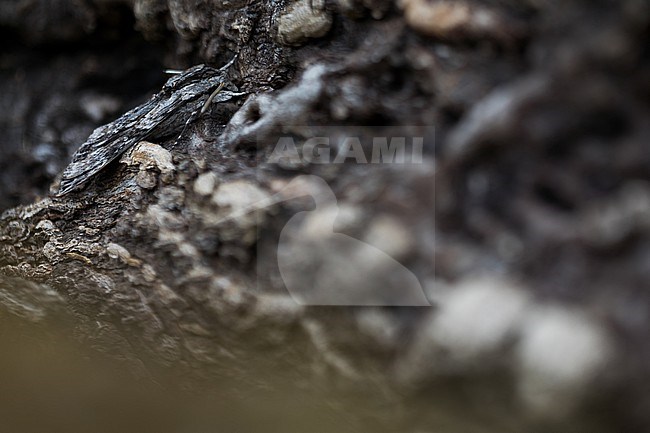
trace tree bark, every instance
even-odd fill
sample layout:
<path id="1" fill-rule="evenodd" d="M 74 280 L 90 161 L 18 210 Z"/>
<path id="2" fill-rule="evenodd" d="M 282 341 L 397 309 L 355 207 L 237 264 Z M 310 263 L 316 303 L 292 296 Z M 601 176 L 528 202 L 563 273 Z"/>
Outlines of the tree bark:
<path id="1" fill-rule="evenodd" d="M 43 1 L 28 9 L 19 2 L 0 2 L 0 26 L 32 48 L 10 47 L 4 55 L 2 103 L 15 108 L 1 114 L 5 152 L 2 167 L 14 166 L 0 192 L 4 212 L 0 219 L 0 307 L 31 322 L 62 316 L 83 343 L 155 372 L 182 367 L 189 382 L 225 376 L 244 381 L 269 380 L 251 372 L 266 371 L 296 385 L 305 380 L 338 396 L 359 388 L 372 401 L 407 405 L 398 423 L 408 432 L 444 425 L 436 411 L 444 410 L 454 432 L 484 418 L 480 407 L 468 407 L 449 394 L 449 383 L 494 402 L 492 414 L 509 414 L 484 424 L 485 431 L 503 431 L 507 424 L 527 431 L 550 423 L 560 431 L 618 431 L 650 425 L 650 418 L 639 410 L 647 400 L 649 308 L 647 271 L 650 200 L 648 105 L 648 5 L 644 2 L 588 2 L 434 1 L 214 2 L 205 0 Z M 45 191 L 69 156 L 93 129 L 140 102 L 162 84 L 161 65 L 184 68 L 200 61 L 218 67 L 236 55 L 230 79 L 249 96 L 210 107 L 180 138 L 140 143 L 100 173 L 84 190 L 58 198 Z M 390 256 L 419 281 L 425 303 L 379 291 L 379 306 L 325 306 L 309 301 L 309 288 L 357 287 L 362 295 L 393 278 L 404 288 L 406 279 L 357 247 L 329 240 L 341 233 Z M 372 164 L 373 137 L 423 137 L 421 154 L 409 144 L 406 155 L 422 156 L 411 163 Z M 318 164 L 305 157 L 305 141 L 314 136 L 329 137 L 330 164 Z M 362 153 L 337 164 L 343 137 L 360 137 Z M 281 136 L 293 137 L 299 159 L 276 159 Z M 26 66 L 48 42 L 61 50 Z M 289 258 L 305 269 L 289 275 L 281 260 Z M 324 204 L 318 200 L 330 192 L 336 199 Z M 57 89 L 44 78 L 51 74 L 61 86 Z M 393 414 L 371 413 L 380 420 Z M 134 24 L 139 34 L 123 30 Z"/>

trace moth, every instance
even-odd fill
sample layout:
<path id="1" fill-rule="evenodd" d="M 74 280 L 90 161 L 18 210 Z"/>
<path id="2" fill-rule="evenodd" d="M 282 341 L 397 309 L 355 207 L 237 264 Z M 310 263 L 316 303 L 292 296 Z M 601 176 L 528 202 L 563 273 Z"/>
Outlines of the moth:
<path id="1" fill-rule="evenodd" d="M 106 166 L 139 142 L 145 139 L 165 138 L 183 131 L 205 111 L 211 103 L 223 102 L 245 93 L 238 93 L 237 87 L 226 78 L 226 72 L 235 59 L 219 69 L 203 65 L 198 65 L 179 73 L 168 80 L 159 92 L 152 96 L 150 100 L 124 114 L 112 122 L 97 128 L 79 148 L 72 157 L 72 161 L 63 172 L 57 196 L 63 196 L 82 187 Z"/>

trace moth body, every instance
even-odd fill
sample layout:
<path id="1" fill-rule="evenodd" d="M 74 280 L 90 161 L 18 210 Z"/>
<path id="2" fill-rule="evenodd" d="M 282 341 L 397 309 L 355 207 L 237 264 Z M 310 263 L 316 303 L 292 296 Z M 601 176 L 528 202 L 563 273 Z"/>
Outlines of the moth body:
<path id="1" fill-rule="evenodd" d="M 203 65 L 198 65 L 170 78 L 163 86 L 161 91 L 152 96 L 150 100 L 124 114 L 112 122 L 97 128 L 73 155 L 71 163 L 64 170 L 57 195 L 62 196 L 82 187 L 106 166 L 140 141 L 147 139 L 164 138 L 181 131 L 205 109 L 208 98 L 212 98 L 211 103 L 223 102 L 240 95 L 236 86 L 226 79 L 226 68 L 218 69 Z M 213 93 L 221 87 L 218 93 Z"/>

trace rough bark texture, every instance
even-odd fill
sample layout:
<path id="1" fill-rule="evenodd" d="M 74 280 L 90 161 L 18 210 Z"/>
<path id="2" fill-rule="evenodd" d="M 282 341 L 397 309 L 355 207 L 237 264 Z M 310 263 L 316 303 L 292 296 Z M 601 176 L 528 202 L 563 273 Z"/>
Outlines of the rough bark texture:
<path id="1" fill-rule="evenodd" d="M 63 317 L 77 339 L 152 374 L 178 369 L 187 383 L 228 377 L 238 383 L 318 389 L 349 412 L 351 431 L 376 431 L 380 422 L 390 431 L 646 431 L 649 427 L 650 247 L 649 5 L 644 1 L 523 1 L 362 0 L 273 2 L 186 0 L 0 1 L 0 26 L 7 38 L 0 59 L 0 178 L 0 264 L 0 307 L 31 322 Z M 173 149 L 173 141 L 143 142 L 101 172 L 85 190 L 60 198 L 47 197 L 48 186 L 92 130 L 145 100 L 164 83 L 163 66 L 222 65 L 238 52 L 230 78 L 249 98 L 215 105 Z M 273 251 L 289 217 L 308 209 L 290 234 L 292 256 L 302 258 L 307 270 L 292 280 L 299 285 L 313 284 L 311 264 L 329 261 L 332 287 L 354 280 L 354 269 L 332 258 L 356 253 L 341 245 L 319 250 L 325 238 L 318 228 L 338 212 L 335 229 L 387 252 L 416 275 L 433 307 L 306 307 L 295 302 L 280 281 Z M 435 127 L 435 137 L 425 136 L 423 160 L 418 165 L 270 163 L 278 129 L 305 139 L 316 128 L 336 125 L 341 135 L 373 136 L 389 126 L 407 136 L 418 135 L 426 124 Z M 323 178 L 339 202 L 323 206 L 297 196 L 321 196 L 323 187 L 303 175 Z M 378 265 L 356 257 L 368 278 L 391 279 Z M 285 199 L 281 204 L 268 199 L 278 194 Z"/>

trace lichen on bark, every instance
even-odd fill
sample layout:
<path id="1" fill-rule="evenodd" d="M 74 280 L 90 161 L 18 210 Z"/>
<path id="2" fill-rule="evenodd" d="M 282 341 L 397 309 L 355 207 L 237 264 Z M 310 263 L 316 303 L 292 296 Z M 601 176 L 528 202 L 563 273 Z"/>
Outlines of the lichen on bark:
<path id="1" fill-rule="evenodd" d="M 647 402 L 649 305 L 647 282 L 650 141 L 648 127 L 648 7 L 645 2 L 529 1 L 382 1 L 268 2 L 187 0 L 122 2 L 58 0 L 63 12 L 52 13 L 44 0 L 27 7 L 21 2 L 0 2 L 0 27 L 38 52 L 54 40 L 61 51 L 36 60 L 21 46 L 10 47 L 1 58 L 0 114 L 3 142 L 0 232 L 0 307 L 33 323 L 64 317 L 76 339 L 150 373 L 181 369 L 184 383 L 219 383 L 220 376 L 264 386 L 309 384 L 330 397 L 362 396 L 355 423 L 371 418 L 402 431 L 448 430 L 525 431 L 553 426 L 554 431 L 628 431 L 648 429 L 650 418 L 638 408 Z M 249 97 L 214 105 L 178 140 L 142 142 L 96 176 L 87 188 L 64 197 L 48 196 L 48 189 L 74 149 L 96 127 L 143 101 L 163 83 L 162 66 L 182 68 L 198 63 L 222 65 L 237 53 L 232 79 Z M 283 283 L 366 288 L 368 281 L 392 279 L 367 255 L 346 260 L 360 250 L 332 240 L 339 233 L 387 253 L 417 278 L 430 307 L 320 307 L 301 304 Z M 411 136 L 429 128 L 418 164 L 320 164 L 305 159 L 271 164 L 279 131 L 292 137 L 300 153 L 316 130 L 368 139 L 389 131 Z M 278 262 L 289 257 L 306 271 L 285 277 Z M 389 403 L 402 413 L 375 410 Z M 280 238 L 291 241 L 291 248 L 278 250 Z M 333 194 L 335 201 L 319 202 L 319 194 Z M 276 380 L 254 373 L 260 369 L 272 372 Z M 369 277 L 359 281 L 353 271 L 363 270 Z M 330 192 L 308 179 L 321 178 Z M 319 273 L 323 262 L 336 271 Z M 345 144 L 334 139 L 334 153 Z"/>

